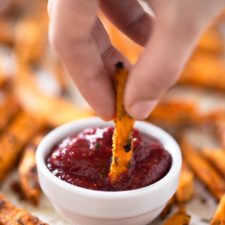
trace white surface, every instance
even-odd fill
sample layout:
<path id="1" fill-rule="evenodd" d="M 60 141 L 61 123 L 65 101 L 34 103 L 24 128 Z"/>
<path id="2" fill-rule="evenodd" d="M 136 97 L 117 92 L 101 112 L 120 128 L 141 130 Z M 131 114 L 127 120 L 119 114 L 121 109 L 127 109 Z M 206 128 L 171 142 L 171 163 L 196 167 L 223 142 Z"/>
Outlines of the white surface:
<path id="1" fill-rule="evenodd" d="M 41 142 L 37 150 L 36 157 L 39 179 L 42 190 L 55 206 L 57 210 L 66 218 L 71 220 L 75 225 L 131 225 L 144 225 L 153 220 L 158 215 L 165 205 L 168 200 L 172 197 L 176 190 L 178 183 L 181 166 L 181 155 L 179 147 L 172 137 L 159 128 L 146 122 L 136 122 L 135 127 L 143 133 L 150 135 L 154 135 L 163 145 L 171 155 L 172 159 L 172 164 L 170 170 L 162 179 L 155 183 L 146 187 L 134 190 L 113 192 L 97 191 L 87 189 L 72 185 L 61 180 L 53 175 L 47 168 L 45 160 L 52 148 L 57 143 L 64 138 L 72 134 L 89 127 L 113 126 L 111 122 L 105 122 L 95 117 L 96 118 L 84 119 L 79 121 L 71 122 L 53 130 Z"/>

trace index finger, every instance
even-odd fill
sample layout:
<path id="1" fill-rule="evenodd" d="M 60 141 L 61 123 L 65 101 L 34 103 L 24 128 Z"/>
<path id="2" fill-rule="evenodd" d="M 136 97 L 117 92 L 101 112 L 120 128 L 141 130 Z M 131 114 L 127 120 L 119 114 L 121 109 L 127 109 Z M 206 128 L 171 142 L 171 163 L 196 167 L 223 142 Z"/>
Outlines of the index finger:
<path id="1" fill-rule="evenodd" d="M 114 93 L 110 77 L 105 70 L 104 66 L 95 41 L 92 35 L 93 28 L 97 20 L 96 15 L 98 7 L 98 0 L 55 0 L 50 6 L 50 27 L 49 36 L 51 44 L 75 82 L 78 88 L 84 97 L 86 99 L 99 115 L 106 119 L 111 119 L 114 111 Z"/>

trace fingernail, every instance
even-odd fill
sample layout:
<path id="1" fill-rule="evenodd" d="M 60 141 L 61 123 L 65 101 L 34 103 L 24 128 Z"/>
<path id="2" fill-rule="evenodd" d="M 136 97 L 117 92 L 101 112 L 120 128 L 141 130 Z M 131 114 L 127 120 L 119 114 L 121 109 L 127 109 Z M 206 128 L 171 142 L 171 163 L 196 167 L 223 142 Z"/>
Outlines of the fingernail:
<path id="1" fill-rule="evenodd" d="M 139 101 L 133 104 L 130 109 L 129 112 L 130 115 L 134 118 L 139 120 L 144 119 L 146 119 L 149 115 L 150 113 L 157 103 L 157 101 L 155 100 L 149 101 L 145 100 L 147 101 Z"/>

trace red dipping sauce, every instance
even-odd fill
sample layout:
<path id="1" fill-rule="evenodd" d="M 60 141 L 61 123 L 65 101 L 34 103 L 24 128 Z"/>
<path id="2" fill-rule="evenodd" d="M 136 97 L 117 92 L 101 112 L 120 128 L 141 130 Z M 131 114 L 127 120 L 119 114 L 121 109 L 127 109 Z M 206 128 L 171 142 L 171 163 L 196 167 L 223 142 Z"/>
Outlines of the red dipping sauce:
<path id="1" fill-rule="evenodd" d="M 75 135 L 62 140 L 58 145 L 54 147 L 51 153 L 47 159 L 47 167 L 57 177 L 71 184 L 90 189 L 108 191 L 119 191 L 136 189 L 147 186 L 154 183 L 164 177 L 170 169 L 172 160 L 170 154 L 167 152 L 159 141 L 153 137 L 140 134 L 138 130 L 134 130 L 134 150 L 131 162 L 127 172 L 121 175 L 121 176 L 115 183 L 111 184 L 108 178 L 112 155 L 112 143 L 113 127 L 108 127 L 106 128 L 92 128 L 86 129 Z"/>

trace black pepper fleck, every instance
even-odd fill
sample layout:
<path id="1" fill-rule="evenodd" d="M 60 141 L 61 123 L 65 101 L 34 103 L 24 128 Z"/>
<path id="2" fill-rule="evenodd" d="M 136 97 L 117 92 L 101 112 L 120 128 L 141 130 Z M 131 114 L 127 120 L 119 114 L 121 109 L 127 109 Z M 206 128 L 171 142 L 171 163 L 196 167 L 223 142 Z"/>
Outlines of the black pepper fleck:
<path id="1" fill-rule="evenodd" d="M 117 69 L 124 69 L 124 66 L 123 62 L 120 61 L 115 64 L 115 65 Z"/>

